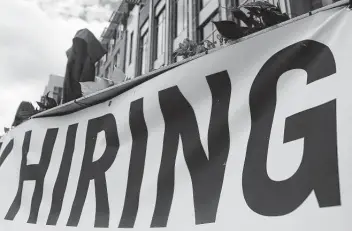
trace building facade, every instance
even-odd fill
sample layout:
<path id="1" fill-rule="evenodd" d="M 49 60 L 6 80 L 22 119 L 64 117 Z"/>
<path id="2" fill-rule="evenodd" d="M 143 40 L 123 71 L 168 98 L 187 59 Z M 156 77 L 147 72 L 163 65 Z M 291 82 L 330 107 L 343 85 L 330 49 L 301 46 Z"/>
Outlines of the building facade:
<path id="1" fill-rule="evenodd" d="M 102 59 L 96 63 L 96 76 L 111 79 L 112 73 L 116 68 L 120 68 L 124 73 L 125 69 L 124 61 L 126 50 L 125 52 L 126 44 L 126 34 L 127 30 L 125 29 L 126 25 L 126 20 L 128 19 L 129 5 L 122 3 L 118 7 L 113 13 L 110 18 L 108 27 L 105 28 L 101 36 L 101 42 L 108 52 L 104 55 Z"/>
<path id="2" fill-rule="evenodd" d="M 126 80 L 145 74 L 153 70 L 180 60 L 182 57 L 174 57 L 174 52 L 182 41 L 186 38 L 199 42 L 206 40 L 213 42 L 217 40 L 217 31 L 212 21 L 227 20 L 231 20 L 233 16 L 228 8 L 236 7 L 246 2 L 255 1 L 253 0 L 140 0 L 134 1 L 128 0 L 124 0 L 112 15 L 109 26 L 104 31 L 102 35 L 102 43 L 107 47 L 108 51 L 107 55 L 97 64 L 97 76 L 110 78 L 115 68 L 121 69 L 127 76 Z M 279 3 L 282 11 L 287 13 L 291 17 L 295 17 L 335 2 L 339 0 L 267 0 L 275 5 Z"/>
<path id="3" fill-rule="evenodd" d="M 46 86 L 40 101 L 45 104 L 45 97 L 44 97 L 49 91 L 49 95 L 48 96 L 54 99 L 58 103 L 56 104 L 60 104 L 62 103 L 63 95 L 63 89 L 64 77 L 56 75 L 51 75 L 50 74 L 48 83 Z"/>

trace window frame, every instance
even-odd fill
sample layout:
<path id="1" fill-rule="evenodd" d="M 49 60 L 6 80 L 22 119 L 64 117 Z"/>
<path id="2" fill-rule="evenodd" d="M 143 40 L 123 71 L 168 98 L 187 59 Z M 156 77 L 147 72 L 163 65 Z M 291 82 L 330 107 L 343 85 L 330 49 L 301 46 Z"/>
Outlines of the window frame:
<path id="1" fill-rule="evenodd" d="M 116 64 L 116 68 L 120 68 L 121 64 L 120 49 L 118 49 L 115 55 L 114 62 L 114 67 Z"/>
<path id="2" fill-rule="evenodd" d="M 148 50 L 147 48 L 149 39 L 149 30 L 147 29 L 143 34 L 141 37 L 141 41 L 140 42 L 141 46 L 140 53 L 140 69 L 139 73 L 142 75 L 148 72 L 148 59 L 149 61 L 148 54 Z M 147 40 L 146 44 L 147 46 L 145 46 L 144 41 L 145 38 Z"/>
<path id="3" fill-rule="evenodd" d="M 214 19 L 216 20 L 220 20 L 220 14 L 218 10 L 215 10 L 203 23 L 198 26 L 198 42 L 201 42 L 207 39 L 208 40 L 212 42 L 217 41 L 217 39 L 215 35 L 216 29 L 215 25 L 214 25 L 211 23 Z M 208 24 L 212 25 L 212 30 L 211 34 L 206 37 L 204 35 L 204 29 L 206 25 L 210 25 Z M 214 36 L 214 40 L 213 41 L 209 39 L 208 38 L 213 35 Z M 215 19 L 215 17 L 217 16 L 219 18 Z"/>
<path id="4" fill-rule="evenodd" d="M 199 6 L 200 10 L 201 10 L 207 7 L 207 6 L 211 1 L 215 1 L 213 0 L 199 0 Z M 205 3 L 204 5 L 204 1 L 206 1 Z"/>
<path id="5" fill-rule="evenodd" d="M 198 23 L 197 28 L 198 28 L 208 20 L 214 13 L 216 11 L 220 13 L 219 6 L 219 2 L 215 0 L 211 0 L 206 6 L 202 8 L 199 8 L 198 15 Z"/>
<path id="6" fill-rule="evenodd" d="M 53 96 L 53 100 L 54 98 L 58 105 L 59 104 L 60 104 L 62 100 L 63 94 L 63 87 L 60 87 L 54 86 L 52 94 Z"/>
<path id="7" fill-rule="evenodd" d="M 155 7 L 155 15 L 154 20 L 155 24 L 154 31 L 154 35 L 153 54 L 154 68 L 157 66 L 164 64 L 165 55 L 166 49 L 166 30 L 167 32 L 166 23 L 166 13 L 167 15 L 165 0 L 164 2 L 163 0 L 158 2 L 158 3 Z M 161 40 L 159 40 L 160 32 L 160 28 L 162 29 Z M 162 41 L 162 44 L 160 45 L 159 41 Z M 162 20 L 159 20 L 162 15 Z M 160 47 L 162 51 L 161 53 L 159 47 Z"/>
<path id="8" fill-rule="evenodd" d="M 189 1 L 187 0 L 175 0 L 174 11 L 175 18 L 174 25 L 174 39 L 181 35 L 184 31 L 188 29 L 189 19 Z M 182 6 L 183 6 L 182 10 L 180 12 L 180 2 L 182 2 Z M 180 22 L 180 15 L 182 19 L 182 25 L 178 22 Z"/>
<path id="9" fill-rule="evenodd" d="M 130 65 L 132 64 L 133 48 L 133 46 L 134 32 L 133 30 L 130 34 L 130 38 L 129 51 L 129 59 L 128 64 Z"/>
<path id="10" fill-rule="evenodd" d="M 111 64 L 110 62 L 106 67 L 104 75 L 104 79 L 105 78 L 109 79 L 110 69 L 109 71 Z"/>
<path id="11" fill-rule="evenodd" d="M 96 70 L 95 75 L 98 76 L 99 76 L 100 72 L 100 61 L 101 60 L 97 61 L 95 66 Z"/>
<path id="12" fill-rule="evenodd" d="M 149 20 L 147 19 L 144 23 L 140 29 L 140 39 L 139 55 L 140 59 L 139 60 L 139 64 L 138 73 L 142 75 L 143 74 L 147 73 L 149 68 L 149 54 L 150 50 L 148 49 L 149 47 L 150 34 L 149 31 Z M 147 41 L 145 44 L 144 39 L 148 40 Z M 143 68 L 143 67 L 145 67 L 145 71 Z"/>

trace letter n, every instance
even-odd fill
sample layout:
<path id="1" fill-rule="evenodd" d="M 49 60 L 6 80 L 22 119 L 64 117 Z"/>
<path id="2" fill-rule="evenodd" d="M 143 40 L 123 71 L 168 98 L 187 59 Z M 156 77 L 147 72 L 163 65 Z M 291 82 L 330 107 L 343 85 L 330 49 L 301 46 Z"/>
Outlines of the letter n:
<path id="1" fill-rule="evenodd" d="M 225 168 L 228 156 L 230 139 L 229 134 L 228 114 L 231 91 L 231 84 L 227 71 L 223 71 L 206 77 L 212 94 L 212 101 L 211 116 L 209 125 L 208 136 L 209 158 L 207 156 L 202 145 L 195 113 L 191 105 L 176 86 L 159 92 L 159 98 L 161 109 L 165 122 L 165 130 L 161 164 L 159 172 L 156 203 L 154 213 L 152 220 L 151 227 L 166 227 L 173 198 L 174 189 L 175 165 L 176 155 L 179 143 L 179 136 L 182 139 L 183 151 L 188 169 L 190 173 L 193 187 L 193 194 L 195 217 L 195 224 L 211 223 L 215 222 L 218 205 L 223 182 Z"/>

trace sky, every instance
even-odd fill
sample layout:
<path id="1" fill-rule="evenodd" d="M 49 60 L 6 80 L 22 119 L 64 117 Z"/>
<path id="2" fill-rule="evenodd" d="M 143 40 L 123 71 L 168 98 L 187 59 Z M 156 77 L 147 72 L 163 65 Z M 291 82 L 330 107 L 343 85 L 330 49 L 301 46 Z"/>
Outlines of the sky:
<path id="1" fill-rule="evenodd" d="M 116 6 L 118 0 L 7 0 L 1 1 L 0 14 L 0 103 L 1 107 L 0 116 L 0 135 L 3 134 L 3 128 L 11 126 L 17 109 L 21 101 L 30 101 L 35 106 L 37 106 L 35 102 L 40 100 L 40 96 L 42 95 L 50 74 L 54 74 L 64 76 L 67 58 L 65 53 L 70 47 L 72 43 L 72 38 L 79 29 L 86 28 L 92 31 L 99 40 L 104 27 L 108 26 L 108 20 L 113 10 Z"/>

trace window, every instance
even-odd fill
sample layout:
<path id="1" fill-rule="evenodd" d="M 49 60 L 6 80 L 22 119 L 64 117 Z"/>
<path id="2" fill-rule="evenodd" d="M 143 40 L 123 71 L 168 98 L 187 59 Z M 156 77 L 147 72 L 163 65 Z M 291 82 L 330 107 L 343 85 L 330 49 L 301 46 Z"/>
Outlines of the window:
<path id="1" fill-rule="evenodd" d="M 188 0 L 177 0 L 175 7 L 175 18 L 176 16 L 175 24 L 176 22 L 175 31 L 175 38 L 188 28 Z"/>
<path id="2" fill-rule="evenodd" d="M 107 44 L 107 54 L 111 53 L 110 52 L 110 40 Z"/>
<path id="3" fill-rule="evenodd" d="M 113 70 L 115 70 L 115 68 L 120 68 L 120 50 L 118 50 L 114 58 L 114 61 Z"/>
<path id="4" fill-rule="evenodd" d="M 117 27 L 114 31 L 114 38 L 113 36 L 114 41 L 114 45 L 113 46 L 115 47 L 117 43 L 117 42 L 120 38 L 120 32 L 118 28 Z"/>
<path id="5" fill-rule="evenodd" d="M 245 0 L 232 0 L 234 6 L 235 5 L 236 7 L 236 4 L 241 5 L 245 3 L 255 2 L 258 1 L 263 1 L 261 0 L 251 0 L 247 1 Z M 278 2 L 280 1 L 280 4 L 283 4 L 281 3 L 287 0 L 266 0 L 268 2 L 272 4 L 277 5 Z M 304 0 L 307 1 L 315 1 L 313 0 Z M 293 0 L 295 1 L 297 0 Z"/>
<path id="6" fill-rule="evenodd" d="M 123 33 L 125 30 L 125 26 L 123 24 L 119 24 L 118 27 L 118 37 L 116 38 L 121 39 L 122 39 L 124 35 L 124 33 Z"/>
<path id="7" fill-rule="evenodd" d="M 131 32 L 130 36 L 130 40 L 129 55 L 129 64 L 133 63 L 132 62 L 133 50 L 133 40 L 134 34 L 135 33 Z"/>
<path id="8" fill-rule="evenodd" d="M 148 62 L 148 49 L 149 43 L 148 45 L 149 39 L 149 34 L 147 29 L 143 35 L 142 34 L 141 41 L 141 46 L 140 50 L 141 54 L 140 53 L 141 61 L 141 72 L 140 70 L 141 75 L 145 74 L 147 72 Z"/>
<path id="9" fill-rule="evenodd" d="M 103 64 L 107 62 L 107 54 L 105 54 L 102 58 L 102 62 Z"/>
<path id="10" fill-rule="evenodd" d="M 233 0 L 233 1 L 235 4 L 238 3 L 238 5 L 241 5 L 245 3 L 249 3 L 259 1 L 263 1 L 261 0 Z M 273 4 L 274 0 L 264 0 L 266 1 L 272 4 Z M 277 0 L 275 0 L 276 3 Z"/>
<path id="11" fill-rule="evenodd" d="M 116 38 L 117 34 L 115 33 L 113 37 L 113 47 L 115 47 L 117 42 L 117 36 Z M 115 30 L 115 32 L 116 32 L 116 31 Z"/>
<path id="12" fill-rule="evenodd" d="M 148 27 L 149 23 L 149 19 L 143 23 L 143 24 L 140 29 L 140 35 L 141 35 L 139 43 L 139 51 L 138 49 L 139 54 L 138 55 L 139 59 L 138 74 L 142 75 L 148 72 L 149 64 L 149 32 Z"/>
<path id="13" fill-rule="evenodd" d="M 61 87 L 54 87 L 53 93 L 53 97 L 57 103 L 57 104 L 61 104 L 61 100 L 63 95 L 63 88 Z"/>
<path id="14" fill-rule="evenodd" d="M 324 5 L 326 5 L 327 1 L 319 0 L 297 0 L 293 1 L 290 1 L 290 10 L 291 16 L 295 17 L 313 10 L 315 10 L 323 6 Z M 329 2 L 332 2 L 332 0 L 329 0 Z"/>
<path id="15" fill-rule="evenodd" d="M 117 65 L 117 55 L 114 56 L 113 66 L 113 70 L 115 70 L 115 67 L 117 67 L 116 63 Z"/>
<path id="16" fill-rule="evenodd" d="M 40 102 L 44 104 L 46 103 L 45 97 L 43 96 L 41 96 L 41 101 Z"/>
<path id="17" fill-rule="evenodd" d="M 99 60 L 96 64 L 96 68 L 95 66 L 96 70 L 96 76 L 99 76 L 100 72 L 100 62 Z"/>
<path id="18" fill-rule="evenodd" d="M 110 51 L 108 53 L 110 54 L 114 49 L 115 43 L 113 39 L 110 39 L 109 42 L 109 47 L 108 51 Z"/>
<path id="19" fill-rule="evenodd" d="M 311 2 L 312 6 L 312 10 L 313 8 L 314 10 L 322 7 L 323 5 L 323 4 L 322 0 L 312 0 L 312 4 Z"/>
<path id="20" fill-rule="evenodd" d="M 156 60 L 162 56 L 164 54 L 165 50 L 165 41 L 166 27 L 165 22 L 166 24 L 165 17 L 165 7 L 163 7 L 158 13 L 155 19 L 156 20 L 155 25 L 156 25 L 155 32 L 156 43 L 155 48 L 155 60 Z"/>
<path id="21" fill-rule="evenodd" d="M 105 72 L 105 76 L 103 77 L 108 78 L 109 78 L 109 77 L 110 63 L 106 68 Z"/>
<path id="22" fill-rule="evenodd" d="M 200 41 L 208 40 L 211 42 L 217 41 L 217 35 L 219 34 L 217 31 L 215 25 L 211 22 L 214 21 L 218 21 L 219 19 L 219 15 L 217 12 L 216 14 L 209 18 L 200 28 Z"/>
<path id="23" fill-rule="evenodd" d="M 200 8 L 203 9 L 208 3 L 212 1 L 213 0 L 200 0 Z"/>

